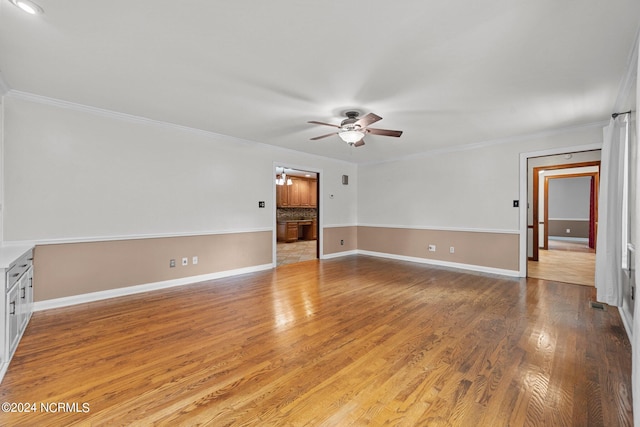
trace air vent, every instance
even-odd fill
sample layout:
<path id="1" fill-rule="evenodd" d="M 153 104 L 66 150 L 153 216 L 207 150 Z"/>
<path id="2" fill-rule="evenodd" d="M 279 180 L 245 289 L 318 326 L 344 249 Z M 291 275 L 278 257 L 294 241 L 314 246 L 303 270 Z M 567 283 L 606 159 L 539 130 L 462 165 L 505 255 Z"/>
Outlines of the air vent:
<path id="1" fill-rule="evenodd" d="M 594 301 L 590 301 L 590 303 L 589 303 L 591 308 L 603 311 L 605 310 L 605 304 L 603 303 L 598 302 Z"/>

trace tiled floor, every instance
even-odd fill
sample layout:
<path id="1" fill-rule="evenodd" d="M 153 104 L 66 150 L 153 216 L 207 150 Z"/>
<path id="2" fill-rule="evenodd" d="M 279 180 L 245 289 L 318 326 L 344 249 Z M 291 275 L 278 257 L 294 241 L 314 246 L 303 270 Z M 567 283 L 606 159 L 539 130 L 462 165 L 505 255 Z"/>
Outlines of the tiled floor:
<path id="1" fill-rule="evenodd" d="M 311 260 L 317 259 L 316 250 L 317 241 L 313 240 L 311 241 L 301 241 L 289 243 L 277 243 L 277 266 Z"/>

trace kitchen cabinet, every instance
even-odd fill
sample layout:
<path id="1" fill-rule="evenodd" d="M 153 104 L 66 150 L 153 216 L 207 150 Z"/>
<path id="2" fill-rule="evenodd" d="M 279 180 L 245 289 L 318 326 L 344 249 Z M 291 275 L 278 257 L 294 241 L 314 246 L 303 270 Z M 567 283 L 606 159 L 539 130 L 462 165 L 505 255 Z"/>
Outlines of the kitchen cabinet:
<path id="1" fill-rule="evenodd" d="M 0 348 L 0 380 L 2 379 L 31 317 L 33 310 L 33 247 L 24 247 L 14 246 L 4 247 L 0 246 L 0 267 L 2 271 L 1 280 L 4 282 L 0 294 Z"/>
<path id="2" fill-rule="evenodd" d="M 281 242 L 288 242 L 286 243 L 294 242 L 298 240 L 298 221 L 280 221 L 277 225 L 277 240 Z"/>
<path id="3" fill-rule="evenodd" d="M 301 180 L 296 178 L 291 178 L 293 183 L 291 186 L 287 186 L 288 188 L 289 207 L 298 207 L 302 206 L 301 203 Z"/>
<path id="4" fill-rule="evenodd" d="M 277 222 L 277 240 L 280 242 L 288 242 L 286 243 L 294 242 L 298 240 L 317 240 L 317 219 L 301 219 L 299 220 L 282 220 Z"/>
<path id="5" fill-rule="evenodd" d="M 317 207 L 317 180 L 299 177 L 290 177 L 293 185 L 288 185 L 276 186 L 276 207 L 298 207 L 313 208 Z"/>
<path id="6" fill-rule="evenodd" d="M 313 179 L 308 181 L 309 185 L 309 206 L 315 209 L 318 205 L 317 201 L 318 197 L 317 190 L 317 179 Z"/>
<path id="7" fill-rule="evenodd" d="M 276 206 L 279 207 L 289 207 L 288 188 L 291 186 L 283 185 L 276 185 Z"/>

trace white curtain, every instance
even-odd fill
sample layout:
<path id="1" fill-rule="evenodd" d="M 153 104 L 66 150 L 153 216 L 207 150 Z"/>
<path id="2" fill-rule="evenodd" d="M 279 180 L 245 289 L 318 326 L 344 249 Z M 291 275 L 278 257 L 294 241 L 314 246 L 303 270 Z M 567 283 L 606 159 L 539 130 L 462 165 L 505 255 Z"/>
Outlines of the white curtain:
<path id="1" fill-rule="evenodd" d="M 627 125 L 626 114 L 611 120 L 604 133 L 604 139 L 601 154 L 600 189 L 599 197 L 595 273 L 595 283 L 597 290 L 597 300 L 615 306 L 621 307 L 623 302 L 622 277 L 622 238 L 623 184 L 625 167 L 624 160 L 624 139 L 626 135 Z M 624 239 L 626 245 L 626 237 Z"/>

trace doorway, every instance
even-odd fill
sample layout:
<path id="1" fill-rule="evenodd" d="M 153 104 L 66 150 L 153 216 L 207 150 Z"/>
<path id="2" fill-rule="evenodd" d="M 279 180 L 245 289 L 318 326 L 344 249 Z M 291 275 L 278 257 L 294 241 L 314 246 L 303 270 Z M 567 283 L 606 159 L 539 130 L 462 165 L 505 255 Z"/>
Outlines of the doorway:
<path id="1" fill-rule="evenodd" d="M 275 173 L 275 241 L 275 254 L 276 266 L 278 266 L 319 259 L 319 252 L 320 208 L 319 204 L 320 184 L 320 173 L 302 169 L 284 166 L 275 166 Z"/>
<path id="2" fill-rule="evenodd" d="M 599 174 L 600 160 L 581 162 L 567 162 L 575 153 L 567 153 L 562 156 L 563 162 L 556 159 L 539 159 L 530 163 L 532 182 L 531 211 L 529 216 L 532 220 L 528 227 L 530 240 L 527 267 L 527 276 L 537 278 L 590 286 L 595 286 L 595 248 L 597 229 Z M 599 157 L 599 151 L 595 150 L 591 155 Z"/>

